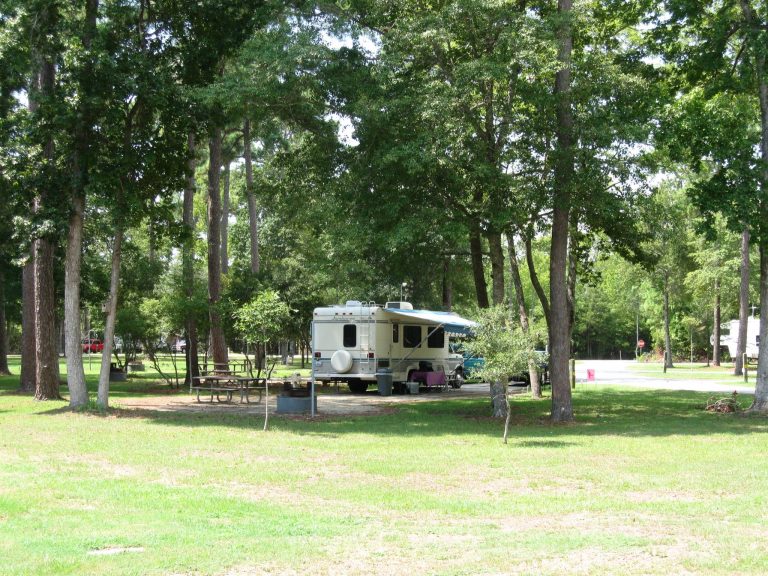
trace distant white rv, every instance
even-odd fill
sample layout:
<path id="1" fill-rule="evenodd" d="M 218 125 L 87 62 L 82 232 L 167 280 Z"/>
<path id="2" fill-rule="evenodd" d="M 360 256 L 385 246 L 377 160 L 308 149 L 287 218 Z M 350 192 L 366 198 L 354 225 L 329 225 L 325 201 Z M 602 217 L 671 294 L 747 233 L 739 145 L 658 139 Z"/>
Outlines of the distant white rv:
<path id="1" fill-rule="evenodd" d="M 316 308 L 313 313 L 312 332 L 312 375 L 315 380 L 345 382 L 354 393 L 362 393 L 377 380 L 377 373 L 390 372 L 395 389 L 405 389 L 405 382 L 420 382 L 426 385 L 452 384 L 456 388 L 463 382 L 462 355 L 449 352 L 450 335 L 467 335 L 476 323 L 452 313 L 439 311 L 417 310 L 408 302 L 387 302 L 384 306 L 371 302 L 349 301 L 345 304 Z"/>
<path id="2" fill-rule="evenodd" d="M 753 359 L 758 359 L 759 343 L 760 339 L 759 330 L 759 323 L 760 319 L 755 317 L 748 317 L 747 332 L 746 353 L 748 358 Z M 738 335 L 740 322 L 737 320 L 732 320 L 721 325 L 721 330 L 728 330 L 728 334 L 720 334 L 720 346 L 727 346 L 730 354 L 732 358 L 736 358 L 737 353 Z"/>

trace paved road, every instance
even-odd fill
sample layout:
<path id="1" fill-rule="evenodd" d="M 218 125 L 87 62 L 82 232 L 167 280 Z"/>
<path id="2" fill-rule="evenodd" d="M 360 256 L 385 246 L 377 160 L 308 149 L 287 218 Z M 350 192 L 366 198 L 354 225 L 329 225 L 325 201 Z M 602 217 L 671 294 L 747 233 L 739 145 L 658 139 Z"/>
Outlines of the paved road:
<path id="1" fill-rule="evenodd" d="M 740 394 L 754 394 L 754 373 L 750 373 L 750 383 L 745 384 L 742 379 L 724 375 L 722 379 L 696 379 L 696 374 L 692 370 L 690 379 L 681 377 L 685 372 L 684 368 L 675 369 L 675 378 L 669 378 L 662 375 L 643 373 L 634 361 L 602 360 L 585 360 L 577 362 L 576 371 L 577 385 L 624 385 L 641 388 L 656 389 L 685 390 L 707 392 L 729 392 L 735 390 Z M 587 369 L 594 370 L 595 382 L 587 382 Z"/>

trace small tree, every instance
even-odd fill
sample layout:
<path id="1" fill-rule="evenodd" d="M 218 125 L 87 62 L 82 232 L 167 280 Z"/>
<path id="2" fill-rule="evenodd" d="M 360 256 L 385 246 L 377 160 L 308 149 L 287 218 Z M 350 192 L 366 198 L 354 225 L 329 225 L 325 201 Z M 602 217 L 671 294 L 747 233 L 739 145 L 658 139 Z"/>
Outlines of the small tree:
<path id="1" fill-rule="evenodd" d="M 528 369 L 529 361 L 536 359 L 532 342 L 519 326 L 510 322 L 508 310 L 503 306 L 497 306 L 481 312 L 478 325 L 475 329 L 475 338 L 467 344 L 467 349 L 474 355 L 485 359 L 484 366 L 478 372 L 479 376 L 490 383 L 490 390 L 493 413 L 493 417 L 505 418 L 504 442 L 506 442 L 509 421 L 508 382 L 511 376 L 524 372 Z"/>
<path id="2" fill-rule="evenodd" d="M 266 345 L 272 341 L 279 340 L 285 333 L 290 321 L 290 309 L 281 299 L 278 293 L 267 289 L 235 313 L 235 328 L 242 336 L 245 341 L 250 343 Z M 267 386 L 265 393 L 265 418 L 264 431 L 268 425 L 268 407 L 269 391 Z"/>

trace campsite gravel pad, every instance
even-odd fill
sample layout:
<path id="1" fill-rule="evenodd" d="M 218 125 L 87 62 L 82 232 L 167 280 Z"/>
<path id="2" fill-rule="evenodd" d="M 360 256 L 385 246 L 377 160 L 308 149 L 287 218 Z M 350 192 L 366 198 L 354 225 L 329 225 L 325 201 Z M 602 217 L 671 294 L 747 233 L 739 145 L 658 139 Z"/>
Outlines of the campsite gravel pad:
<path id="1" fill-rule="evenodd" d="M 337 394 L 333 391 L 318 395 L 318 415 L 335 415 L 378 414 L 387 412 L 394 406 L 401 404 L 438 401 L 459 398 L 470 398 L 486 396 L 490 393 L 488 384 L 465 384 L 460 390 L 451 389 L 441 392 L 429 392 L 416 395 L 396 395 L 381 397 L 373 387 L 365 394 L 350 394 L 343 385 Z M 116 407 L 127 409 L 151 410 L 169 412 L 183 412 L 202 413 L 209 412 L 243 414 L 264 414 L 264 404 L 242 404 L 238 402 L 224 403 L 197 402 L 194 396 L 183 393 L 161 395 L 121 398 L 113 403 Z M 270 413 L 274 413 L 276 406 L 276 397 L 271 395 L 269 401 Z M 511 388 L 510 393 L 522 393 L 524 389 Z"/>

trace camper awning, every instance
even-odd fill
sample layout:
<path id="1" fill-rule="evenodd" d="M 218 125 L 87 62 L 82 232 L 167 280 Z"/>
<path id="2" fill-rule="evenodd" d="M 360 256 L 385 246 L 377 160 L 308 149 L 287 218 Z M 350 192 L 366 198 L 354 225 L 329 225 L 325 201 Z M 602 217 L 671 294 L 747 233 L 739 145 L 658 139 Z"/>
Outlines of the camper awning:
<path id="1" fill-rule="evenodd" d="M 473 327 L 477 325 L 476 322 L 463 318 L 453 313 L 440 311 L 418 310 L 413 310 L 390 308 L 383 308 L 387 312 L 411 320 L 420 320 L 428 323 L 432 325 L 442 326 L 445 331 L 454 334 L 468 335 L 472 333 Z"/>

